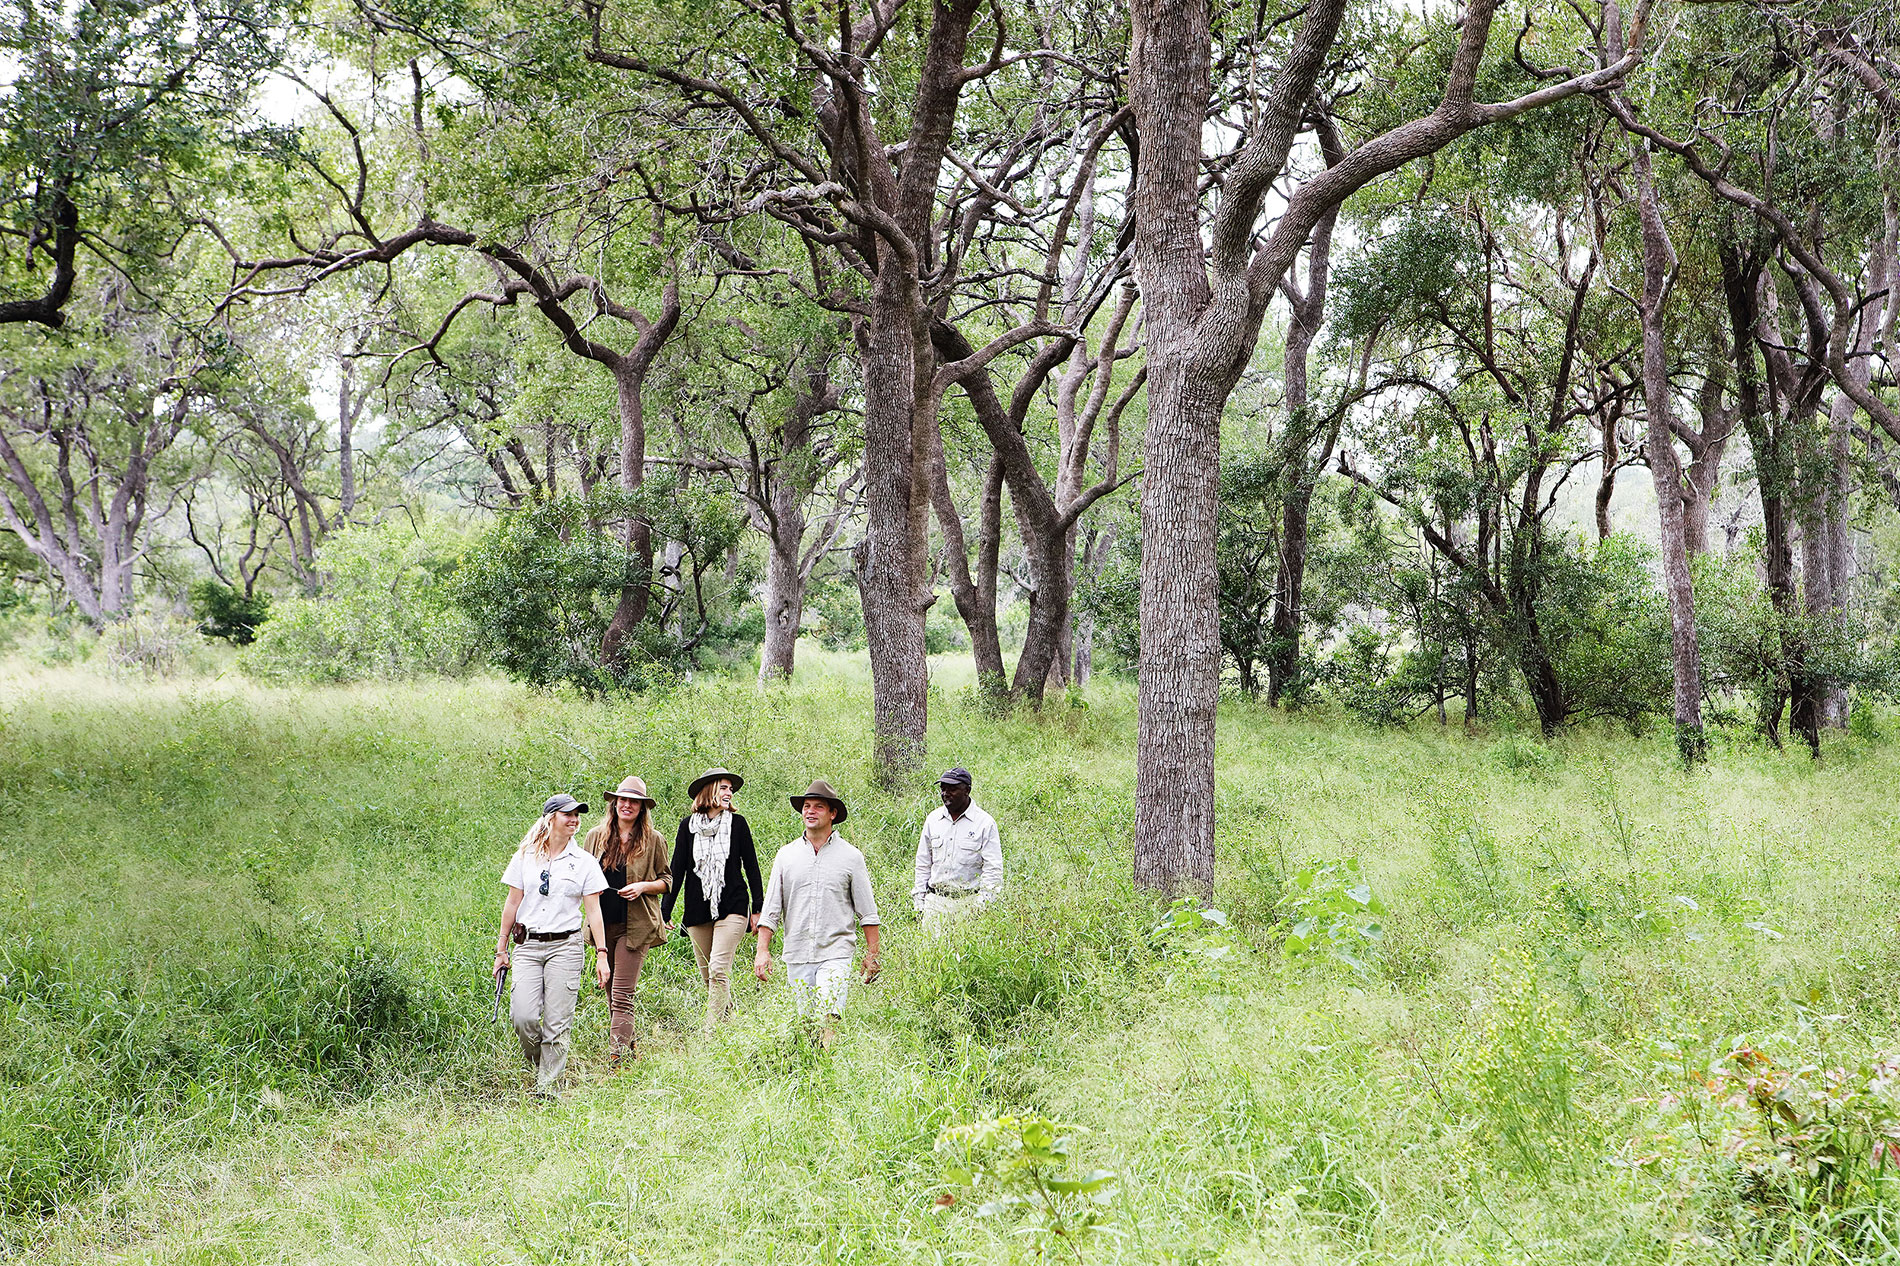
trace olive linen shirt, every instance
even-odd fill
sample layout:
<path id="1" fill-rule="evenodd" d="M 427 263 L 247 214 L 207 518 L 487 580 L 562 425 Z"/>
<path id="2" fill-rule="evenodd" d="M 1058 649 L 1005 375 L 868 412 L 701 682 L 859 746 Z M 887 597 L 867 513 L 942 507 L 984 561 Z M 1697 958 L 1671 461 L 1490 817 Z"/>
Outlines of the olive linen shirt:
<path id="1" fill-rule="evenodd" d="M 864 855 L 836 833 L 817 851 L 802 836 L 778 850 L 772 865 L 759 927 L 784 934 L 781 956 L 788 965 L 849 961 L 855 952 L 858 927 L 881 924 Z"/>
<path id="2" fill-rule="evenodd" d="M 608 886 L 597 860 L 573 839 L 561 853 L 546 860 L 518 848 L 502 876 L 502 884 L 524 892 L 515 917 L 533 932 L 548 933 L 571 932 L 581 929 L 584 919 L 583 897 L 603 891 Z M 544 870 L 550 875 L 547 896 L 540 893 L 540 876 Z"/>
<path id="3" fill-rule="evenodd" d="M 660 912 L 661 896 L 656 893 L 638 896 L 629 900 L 618 896 L 618 889 L 631 884 L 660 880 L 670 888 L 671 882 L 663 843 L 656 841 L 625 860 L 624 864 L 603 871 L 609 888 L 602 895 L 602 916 L 609 938 L 613 936 L 616 928 L 624 926 L 630 948 L 654 947 L 664 943 L 666 936 Z"/>

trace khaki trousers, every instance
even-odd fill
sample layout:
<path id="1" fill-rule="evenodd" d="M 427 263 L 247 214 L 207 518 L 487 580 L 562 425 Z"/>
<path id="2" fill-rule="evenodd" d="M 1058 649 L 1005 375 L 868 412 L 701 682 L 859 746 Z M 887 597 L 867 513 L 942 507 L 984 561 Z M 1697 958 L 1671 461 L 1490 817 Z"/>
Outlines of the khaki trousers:
<path id="1" fill-rule="evenodd" d="M 976 893 L 950 893 L 927 892 L 920 912 L 921 920 L 926 929 L 934 936 L 941 936 L 948 927 L 981 909 L 981 903 Z"/>
<path id="2" fill-rule="evenodd" d="M 634 1002 L 640 975 L 649 950 L 647 946 L 633 947 L 629 941 L 624 928 L 609 929 L 608 936 L 611 951 L 609 956 L 611 975 L 609 991 L 611 1050 L 618 1055 L 633 1046 L 635 1037 Z"/>
<path id="3" fill-rule="evenodd" d="M 526 941 L 512 950 L 512 984 L 510 1016 L 528 1066 L 536 1071 L 537 1090 L 552 1093 L 563 1070 L 568 1055 L 568 1043 L 584 965 L 583 935 L 578 931 L 563 941 Z"/>
<path id="4" fill-rule="evenodd" d="M 731 1009 L 731 971 L 736 952 L 747 930 L 748 916 L 736 913 L 711 923 L 691 926 L 686 929 L 693 942 L 697 962 L 708 991 L 705 1026 L 710 1031 Z"/>

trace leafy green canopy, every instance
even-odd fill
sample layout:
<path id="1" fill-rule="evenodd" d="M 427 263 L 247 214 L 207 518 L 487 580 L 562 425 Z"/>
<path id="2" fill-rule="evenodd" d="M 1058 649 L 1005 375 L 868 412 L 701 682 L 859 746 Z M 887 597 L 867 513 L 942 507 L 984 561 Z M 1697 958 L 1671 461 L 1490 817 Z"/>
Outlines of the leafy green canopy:
<path id="1" fill-rule="evenodd" d="M 284 30 L 295 0 L 85 0 L 70 6 L 11 5 L 0 11 L 0 62 L 17 64 L 17 74 L 0 89 L 0 309 L 10 320 L 33 319 L 56 325 L 79 262 L 92 255 L 133 273 L 145 261 L 168 254 L 194 221 L 191 208 L 227 191 L 232 152 L 274 147 L 279 137 L 248 108 L 264 74 L 281 62 Z M 49 300 L 41 316 L 24 315 L 6 305 Z"/>

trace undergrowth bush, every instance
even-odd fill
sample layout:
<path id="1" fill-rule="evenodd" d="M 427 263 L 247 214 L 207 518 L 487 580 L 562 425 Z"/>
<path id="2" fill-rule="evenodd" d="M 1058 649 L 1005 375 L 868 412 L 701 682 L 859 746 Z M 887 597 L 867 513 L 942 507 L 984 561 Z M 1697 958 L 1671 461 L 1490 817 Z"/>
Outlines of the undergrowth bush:
<path id="1" fill-rule="evenodd" d="M 317 568 L 324 581 L 317 595 L 279 598 L 238 661 L 245 672 L 265 681 L 338 683 L 467 673 L 477 662 L 475 632 L 451 599 L 449 585 L 462 545 L 450 531 L 433 528 L 420 535 L 404 519 L 332 533 L 318 550 Z"/>
<path id="2" fill-rule="evenodd" d="M 1018 894 L 921 941 L 906 961 L 902 986 L 918 1010 L 922 1037 L 942 1056 L 950 1055 L 964 1039 L 990 1044 L 1049 1022 L 1069 1006 L 1098 995 L 1101 975 L 1143 970 L 1149 965 L 1130 911 L 1099 899 L 1080 902 L 1054 900 L 1055 894 Z"/>
<path id="3" fill-rule="evenodd" d="M 0 1201 L 8 1215 L 46 1212 L 109 1179 L 134 1160 L 151 1130 L 171 1144 L 210 1137 L 282 1107 L 286 1096 L 318 1102 L 358 1094 L 394 1081 L 437 1076 L 459 1061 L 475 1038 L 476 1009 L 388 951 L 360 939 L 282 941 L 259 930 L 240 954 L 176 953 L 120 976 L 116 988 L 96 967 L 63 958 L 29 933 L 0 941 L 0 1108 L 0 1150 L 7 1158 Z"/>
<path id="4" fill-rule="evenodd" d="M 1527 954 L 1495 960 L 1490 994 L 1482 1015 L 1479 1038 L 1466 1066 L 1471 1097 L 1485 1120 L 1507 1171 L 1543 1180 L 1556 1168 L 1568 1169 L 1580 1162 L 1578 1136 L 1582 1119 L 1574 1099 L 1579 1039 L 1560 1000 L 1542 988 L 1535 965 Z"/>
<path id="5" fill-rule="evenodd" d="M 1818 1238 L 1837 1254 L 1882 1246 L 1893 1250 L 1900 1227 L 1900 1051 L 1829 1040 L 1820 1027 L 1804 1020 L 1799 1031 L 1699 1057 L 1686 1044 L 1657 1040 L 1652 1082 L 1666 1088 L 1638 1101 L 1640 1131 L 1618 1150 L 1619 1162 L 1659 1182 L 1664 1201 L 1695 1206 L 1703 1220 L 1741 1251 L 1784 1254 Z"/>
<path id="6" fill-rule="evenodd" d="M 108 662 L 116 669 L 140 673 L 149 678 L 171 676 L 185 666 L 198 639 L 195 628 L 186 622 L 162 613 L 140 612 L 108 627 L 101 636 L 100 643 Z"/>

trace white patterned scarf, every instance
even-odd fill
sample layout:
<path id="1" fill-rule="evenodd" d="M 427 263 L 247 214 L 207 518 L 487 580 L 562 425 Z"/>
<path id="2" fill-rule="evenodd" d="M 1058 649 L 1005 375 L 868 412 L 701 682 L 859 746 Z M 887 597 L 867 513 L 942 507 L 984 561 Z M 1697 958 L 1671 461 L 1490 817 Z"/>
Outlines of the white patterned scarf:
<path id="1" fill-rule="evenodd" d="M 719 907 L 725 881 L 726 864 L 730 853 L 732 812 L 727 810 L 712 818 L 696 811 L 689 819 L 689 828 L 693 834 L 694 869 L 706 898 L 711 918 L 716 922 L 719 917 Z"/>

